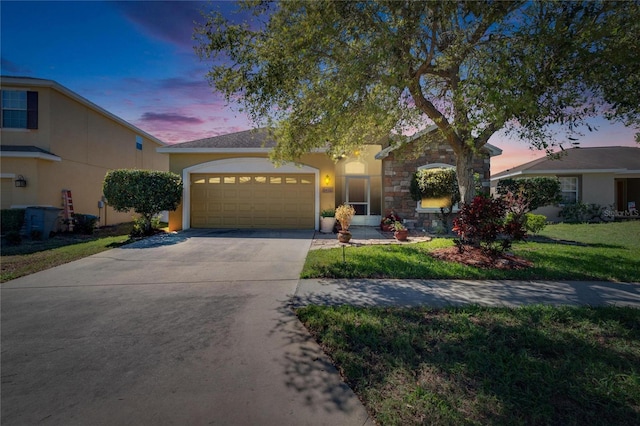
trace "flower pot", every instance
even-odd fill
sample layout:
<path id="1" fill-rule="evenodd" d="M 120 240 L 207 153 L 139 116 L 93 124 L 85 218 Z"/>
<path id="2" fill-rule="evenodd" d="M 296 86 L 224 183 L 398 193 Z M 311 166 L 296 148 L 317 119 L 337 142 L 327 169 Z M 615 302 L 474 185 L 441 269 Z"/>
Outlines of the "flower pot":
<path id="1" fill-rule="evenodd" d="M 393 231 L 393 225 L 389 224 L 381 224 L 381 230 L 384 232 L 389 232 Z"/>
<path id="2" fill-rule="evenodd" d="M 404 229 L 405 230 L 399 230 L 394 232 L 394 236 L 397 240 L 402 241 L 406 241 L 408 236 L 408 230 Z"/>
<path id="3" fill-rule="evenodd" d="M 320 232 L 325 233 L 332 233 L 335 225 L 335 217 L 321 217 L 320 220 Z"/>
<path id="4" fill-rule="evenodd" d="M 352 237 L 352 234 L 348 231 L 342 231 L 338 232 L 338 241 L 342 243 L 348 243 Z"/>

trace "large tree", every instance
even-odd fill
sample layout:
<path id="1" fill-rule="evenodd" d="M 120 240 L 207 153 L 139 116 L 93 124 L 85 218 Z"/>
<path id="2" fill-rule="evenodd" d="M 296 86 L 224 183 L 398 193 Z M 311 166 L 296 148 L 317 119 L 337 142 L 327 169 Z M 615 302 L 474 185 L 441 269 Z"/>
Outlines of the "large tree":
<path id="1" fill-rule="evenodd" d="M 390 134 L 405 135 L 430 124 L 436 124 L 439 131 L 426 134 L 414 148 L 424 151 L 436 136 L 449 142 L 457 157 L 457 177 L 463 201 L 470 202 L 474 195 L 472 160 L 493 134 L 505 128 L 540 149 L 551 150 L 558 142 L 575 140 L 575 133 L 588 124 L 587 119 L 600 115 L 637 125 L 640 87 L 640 4 L 636 2 L 587 1 L 583 2 L 533 1 L 284 1 L 280 2 L 247 1 L 240 7 L 250 19 L 237 23 L 214 11 L 196 28 L 197 52 L 202 59 L 213 61 L 207 79 L 232 102 L 240 102 L 257 125 L 266 125 L 273 130 L 277 145 L 272 154 L 273 161 L 290 161 L 315 148 L 328 148 L 333 155 L 353 151 L 368 142 L 385 140 Z M 394 143 L 403 143 L 404 137 L 393 137 Z M 558 137 L 558 124 L 565 134 Z"/>

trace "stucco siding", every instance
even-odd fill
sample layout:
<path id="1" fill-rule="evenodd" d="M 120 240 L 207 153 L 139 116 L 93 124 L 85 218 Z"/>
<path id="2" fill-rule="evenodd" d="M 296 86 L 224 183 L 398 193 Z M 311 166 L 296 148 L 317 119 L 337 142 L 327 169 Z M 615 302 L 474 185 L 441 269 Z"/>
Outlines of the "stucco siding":
<path id="1" fill-rule="evenodd" d="M 46 80 L 33 80 L 33 86 L 29 86 L 27 78 L 17 83 L 3 82 L 2 90 L 25 90 L 38 92 L 38 129 L 2 129 L 2 145 L 34 146 L 49 152 L 60 162 L 33 158 L 14 158 L 12 152 L 2 156 L 2 172 L 25 176 L 27 187 L 13 189 L 11 193 L 11 204 L 17 206 L 40 205 L 62 207 L 61 190 L 67 189 L 72 191 L 75 212 L 101 216 L 100 225 L 119 223 L 132 220 L 132 213 L 118 213 L 109 208 L 105 222 L 104 209 L 98 210 L 98 202 L 102 196 L 102 183 L 107 172 L 114 169 L 129 168 L 169 171 L 169 155 L 156 152 L 162 144 L 138 129 L 54 83 Z M 136 136 L 142 136 L 142 150 L 136 149 Z"/>
<path id="2" fill-rule="evenodd" d="M 581 191 L 582 197 L 582 202 L 588 204 L 596 204 L 604 206 L 614 205 L 615 195 L 614 174 L 583 174 L 581 179 L 582 187 Z"/>

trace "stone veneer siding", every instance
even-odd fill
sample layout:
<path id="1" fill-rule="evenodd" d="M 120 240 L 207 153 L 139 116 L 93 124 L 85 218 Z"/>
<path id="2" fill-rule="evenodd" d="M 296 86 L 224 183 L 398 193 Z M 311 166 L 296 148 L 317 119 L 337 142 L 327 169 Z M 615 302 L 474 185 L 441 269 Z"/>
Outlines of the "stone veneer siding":
<path id="1" fill-rule="evenodd" d="M 413 226 L 417 229 L 434 230 L 432 220 L 440 220 L 437 213 L 420 213 L 416 212 L 417 202 L 411 198 L 410 185 L 413 174 L 421 166 L 434 163 L 441 163 L 455 166 L 455 155 L 452 148 L 447 144 L 440 144 L 436 150 L 432 150 L 417 158 L 403 157 L 401 150 L 391 152 L 388 157 L 383 159 L 383 179 L 384 205 L 383 216 L 389 214 L 392 210 L 403 219 L 409 221 L 409 227 Z M 487 153 L 483 158 L 477 155 L 474 161 L 474 171 L 480 174 L 483 186 L 489 193 L 490 177 L 490 158 Z"/>

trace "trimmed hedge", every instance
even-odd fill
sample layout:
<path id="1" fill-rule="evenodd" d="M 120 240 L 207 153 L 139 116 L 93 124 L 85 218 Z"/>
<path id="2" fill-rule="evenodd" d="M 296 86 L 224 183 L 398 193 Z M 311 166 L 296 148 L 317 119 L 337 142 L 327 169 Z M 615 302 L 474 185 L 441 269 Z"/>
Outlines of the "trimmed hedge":
<path id="1" fill-rule="evenodd" d="M 24 224 L 25 213 L 26 209 L 4 209 L 0 211 L 0 222 L 1 230 L 2 234 L 6 234 L 10 232 L 19 232 Z"/>

